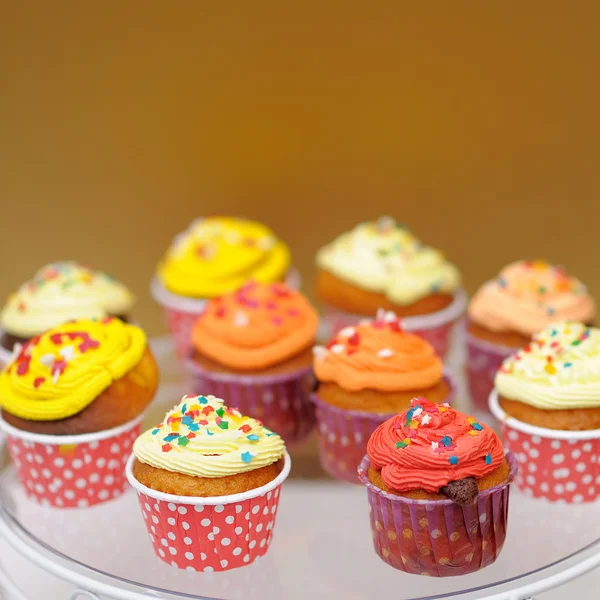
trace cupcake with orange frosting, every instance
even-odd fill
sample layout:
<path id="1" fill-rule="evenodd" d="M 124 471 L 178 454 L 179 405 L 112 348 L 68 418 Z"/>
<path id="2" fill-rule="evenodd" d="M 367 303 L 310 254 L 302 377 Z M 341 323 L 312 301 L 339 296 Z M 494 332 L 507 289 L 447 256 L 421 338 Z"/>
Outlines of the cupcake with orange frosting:
<path id="1" fill-rule="evenodd" d="M 487 399 L 493 387 L 494 377 L 503 360 L 516 350 L 527 345 L 534 334 L 555 322 L 566 320 L 580 321 L 589 325 L 594 322 L 596 311 L 595 303 L 584 284 L 560 267 L 539 261 L 517 261 L 506 266 L 496 278 L 485 283 L 471 299 L 468 309 L 469 321 L 467 335 L 468 358 L 467 371 L 470 394 L 478 410 L 487 410 Z"/>
<path id="2" fill-rule="evenodd" d="M 153 296 L 165 309 L 165 315 L 179 356 L 185 359 L 191 348 L 191 330 L 196 319 L 202 312 L 210 299 L 235 292 L 238 288 L 250 281 L 265 283 L 286 282 L 294 287 L 299 288 L 299 275 L 292 267 L 289 248 L 265 225 L 245 219 L 221 216 L 213 216 L 193 221 L 187 230 L 177 236 L 159 264 L 151 288 Z"/>
<path id="3" fill-rule="evenodd" d="M 377 317 L 343 329 L 325 346 L 314 347 L 314 371 L 319 385 L 313 397 L 317 407 L 321 463 L 327 472 L 338 479 L 357 482 L 356 469 L 365 452 L 367 440 L 376 427 L 391 416 L 407 408 L 411 399 L 418 395 L 427 395 L 433 402 L 449 402 L 455 389 L 450 378 L 444 371 L 442 362 L 432 346 L 420 336 L 403 330 L 401 321 L 391 312 L 379 311 Z"/>
<path id="4" fill-rule="evenodd" d="M 370 506 L 370 517 L 375 549 L 378 555 L 391 566 L 409 573 L 441 577 L 468 574 L 495 562 L 506 537 L 509 487 L 517 472 L 516 459 L 510 454 L 506 455 L 501 441 L 492 429 L 444 404 L 433 403 L 424 398 L 413 398 L 407 410 L 383 422 L 373 433 L 367 444 L 367 453 L 358 470 L 360 479 L 367 487 Z"/>
<path id="5" fill-rule="evenodd" d="M 314 411 L 309 396 L 313 387 L 312 364 L 312 350 L 318 324 L 318 314 L 303 295 L 282 283 L 268 284 L 251 282 L 232 293 L 208 301 L 205 312 L 197 319 L 192 332 L 193 353 L 186 363 L 194 378 L 194 390 L 209 390 L 219 396 L 229 398 L 230 404 L 245 413 L 260 419 L 271 429 L 275 430 L 289 443 L 303 439 L 314 425 Z"/>

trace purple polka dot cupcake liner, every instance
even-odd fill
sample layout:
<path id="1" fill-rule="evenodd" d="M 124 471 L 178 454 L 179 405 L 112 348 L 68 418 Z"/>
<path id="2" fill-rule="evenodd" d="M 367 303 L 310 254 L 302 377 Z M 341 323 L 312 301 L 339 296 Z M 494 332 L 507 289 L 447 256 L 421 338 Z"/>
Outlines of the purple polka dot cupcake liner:
<path id="1" fill-rule="evenodd" d="M 228 496 L 210 497 L 199 497 L 181 496 L 159 492 L 143 485 L 134 477 L 132 469 L 135 458 L 132 454 L 126 468 L 127 479 L 138 495 L 139 504 L 147 531 L 156 555 L 162 561 L 176 568 L 192 571 L 212 572 L 229 570 L 248 565 L 267 553 L 273 534 L 279 502 L 282 484 L 289 474 L 291 466 L 290 456 L 286 453 L 282 471 L 273 481 L 256 489 Z"/>
<path id="2" fill-rule="evenodd" d="M 372 413 L 354 410 L 347 410 L 330 405 L 319 398 L 318 392 L 311 396 L 316 408 L 317 427 L 320 461 L 323 468 L 330 476 L 336 479 L 353 483 L 359 483 L 357 469 L 365 454 L 368 440 L 378 426 L 390 418 L 394 417 L 397 413 Z M 453 401 L 456 391 L 456 385 L 450 373 L 446 371 L 443 377 L 450 387 L 450 393 L 445 401 L 449 403 Z"/>
<path id="3" fill-rule="evenodd" d="M 241 413 L 262 421 L 266 427 L 279 434 L 289 446 L 303 442 L 311 432 L 315 424 L 315 410 L 310 398 L 315 382 L 311 366 L 291 372 L 272 375 L 233 374 L 212 372 L 204 368 L 192 359 L 187 359 L 185 364 L 192 377 L 191 383 L 193 392 L 199 395 L 211 394 L 226 400 L 229 406 L 237 408 Z"/>
<path id="4" fill-rule="evenodd" d="M 365 456 L 358 470 L 360 481 L 367 487 L 370 521 L 375 552 L 384 562 L 397 569 L 410 574 L 438 577 L 463 575 L 477 571 L 493 563 L 500 553 L 506 538 L 510 485 L 517 472 L 517 460 L 509 452 L 506 457 L 510 467 L 509 475 L 503 483 L 480 493 L 475 504 L 468 506 L 459 506 L 449 499 L 433 501 L 411 499 L 386 493 L 368 480 L 369 458 Z"/>

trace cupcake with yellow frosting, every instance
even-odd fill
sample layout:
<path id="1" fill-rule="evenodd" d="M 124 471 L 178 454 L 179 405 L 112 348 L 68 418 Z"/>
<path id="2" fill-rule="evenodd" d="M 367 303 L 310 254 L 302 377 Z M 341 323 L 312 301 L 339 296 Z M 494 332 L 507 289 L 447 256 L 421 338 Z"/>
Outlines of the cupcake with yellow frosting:
<path id="1" fill-rule="evenodd" d="M 495 374 L 503 361 L 517 349 L 527 345 L 533 335 L 551 324 L 563 320 L 572 320 L 592 324 L 595 318 L 595 303 L 583 282 L 568 274 L 562 267 L 539 261 L 517 261 L 504 267 L 496 278 L 485 283 L 471 299 L 468 309 L 469 322 L 467 330 L 467 342 L 468 354 L 467 371 L 470 394 L 477 408 L 487 411 L 487 399 L 492 388 Z"/>
<path id="2" fill-rule="evenodd" d="M 86 506 L 117 496 L 125 486 L 123 467 L 139 429 L 143 413 L 155 394 L 158 377 L 157 365 L 148 347 L 144 331 L 114 318 L 74 321 L 61 325 L 33 338 L 17 351 L 13 359 L 0 374 L 0 426 L 7 435 L 9 449 L 21 480 L 28 494 L 38 501 L 60 507 Z"/>
<path id="3" fill-rule="evenodd" d="M 506 444 L 516 455 L 521 465 L 521 474 L 516 484 L 531 495 L 573 502 L 593 501 L 600 495 L 597 458 L 600 452 L 600 329 L 576 322 L 563 321 L 548 326 L 533 337 L 531 343 L 504 360 L 495 378 L 495 388 L 490 397 L 490 408 L 501 423 Z"/>
<path id="4" fill-rule="evenodd" d="M 29 339 L 53 327 L 70 320 L 79 319 L 103 318 L 109 316 L 115 316 L 128 321 L 135 299 L 126 287 L 105 273 L 93 270 L 74 261 L 63 261 L 48 264 L 43 267 L 28 281 L 22 284 L 16 292 L 10 296 L 0 312 L 0 346 L 10 354 L 15 344 L 22 344 Z M 5 351 L 0 358 L 7 362 L 7 356 Z"/>
<path id="5" fill-rule="evenodd" d="M 298 274 L 292 270 L 289 248 L 266 226 L 253 221 L 230 217 L 209 217 L 194 221 L 187 230 L 177 236 L 158 266 L 157 274 L 151 285 L 152 296 L 164 307 L 168 326 L 173 336 L 179 356 L 185 357 L 190 349 L 190 333 L 194 322 L 204 309 L 207 300 L 231 293 L 249 281 L 272 283 L 286 281 L 295 287 L 299 287 Z"/>
<path id="6" fill-rule="evenodd" d="M 264 426 L 261 422 L 225 405 L 223 400 L 212 395 L 184 396 L 180 403 L 167 413 L 163 422 L 148 430 L 135 441 L 132 455 L 127 465 L 127 476 L 131 485 L 137 490 L 140 505 L 152 544 L 158 557 L 173 566 L 192 571 L 222 571 L 246 565 L 267 552 L 274 527 L 281 485 L 289 473 L 290 460 L 281 437 Z"/>
<path id="7" fill-rule="evenodd" d="M 229 399 L 233 406 L 264 421 L 267 426 L 278 431 L 288 443 L 297 442 L 309 433 L 314 423 L 314 410 L 309 398 L 313 387 L 312 368 L 312 351 L 318 324 L 318 315 L 303 295 L 282 283 L 269 284 L 249 283 L 233 293 L 209 301 L 205 311 L 196 321 L 192 334 L 193 351 L 186 364 L 193 376 L 194 391 L 206 389 Z"/>
<path id="8" fill-rule="evenodd" d="M 424 245 L 404 226 L 397 223 L 390 217 L 383 217 L 376 221 L 361 223 L 322 248 L 317 255 L 317 274 L 314 292 L 325 308 L 325 315 L 332 333 L 359 320 L 361 316 L 373 316 L 379 308 L 391 311 L 403 318 L 405 329 L 419 332 L 431 342 L 441 356 L 446 356 L 453 325 L 461 315 L 466 305 L 466 297 L 461 288 L 461 277 L 457 268 L 445 258 L 440 251 Z"/>

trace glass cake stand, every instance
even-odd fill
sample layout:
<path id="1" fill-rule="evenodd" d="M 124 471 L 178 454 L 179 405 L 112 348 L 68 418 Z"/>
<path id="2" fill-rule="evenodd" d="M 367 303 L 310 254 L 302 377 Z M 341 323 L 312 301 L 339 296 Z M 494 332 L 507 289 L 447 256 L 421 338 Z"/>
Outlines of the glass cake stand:
<path id="1" fill-rule="evenodd" d="M 199 573 L 176 570 L 156 558 L 146 532 L 135 494 L 132 489 L 119 498 L 87 509 L 59 510 L 40 506 L 27 499 L 16 479 L 14 468 L 9 465 L 0 473 L 0 544 L 12 550 L 1 554 L 0 585 L 13 600 L 29 600 L 40 597 L 30 591 L 34 568 L 65 582 L 63 596 L 67 600 L 96 600 L 107 598 L 122 600 L 173 599 L 178 598 L 232 600 L 297 600 L 392 598 L 396 600 L 446 598 L 502 600 L 522 600 L 576 578 L 600 564 L 600 534 L 599 503 L 575 505 L 554 504 L 524 496 L 512 489 L 508 534 L 504 549 L 494 564 L 472 575 L 440 579 L 408 575 L 393 569 L 379 559 L 372 548 L 366 493 L 362 486 L 333 482 L 319 472 L 313 442 L 293 454 L 294 470 L 310 478 L 290 478 L 285 484 L 272 545 L 267 555 L 247 567 L 220 573 Z M 162 381 L 160 391 L 150 411 L 148 422 L 157 422 L 185 391 L 185 380 L 165 340 L 157 340 L 153 345 L 161 366 Z"/>

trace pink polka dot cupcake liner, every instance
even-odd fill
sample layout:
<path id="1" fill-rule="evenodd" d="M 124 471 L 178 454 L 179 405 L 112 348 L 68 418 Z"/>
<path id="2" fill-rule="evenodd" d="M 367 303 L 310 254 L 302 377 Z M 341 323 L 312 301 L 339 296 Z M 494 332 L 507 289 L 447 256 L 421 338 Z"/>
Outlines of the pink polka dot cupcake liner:
<path id="1" fill-rule="evenodd" d="M 0 428 L 6 435 L 7 445 L 19 479 L 29 498 L 43 505 L 59 508 L 82 508 L 98 504 L 120 496 L 126 488 L 125 465 L 133 447 L 134 442 L 141 432 L 142 414 L 134 420 L 113 429 L 89 434 L 58 436 L 37 434 L 20 430 L 0 419 Z"/>
<path id="2" fill-rule="evenodd" d="M 493 563 L 499 554 L 506 539 L 510 484 L 518 471 L 516 458 L 509 452 L 506 456 L 510 467 L 510 474 L 504 483 L 479 493 L 475 504 L 468 506 L 459 506 L 449 499 L 435 501 L 415 500 L 387 493 L 371 483 L 368 478 L 369 458 L 365 456 L 358 470 L 359 479 L 367 488 L 371 528 L 375 552 L 385 562 L 396 569 L 412 574 L 437 577 L 463 575 L 477 571 Z"/>
<path id="3" fill-rule="evenodd" d="M 208 371 L 190 358 L 185 364 L 192 377 L 192 391 L 196 394 L 210 394 L 227 399 L 229 405 L 236 408 L 242 413 L 262 421 L 266 427 L 279 434 L 289 446 L 303 442 L 315 426 L 315 411 L 310 396 L 314 388 L 315 381 L 311 367 L 291 372 L 268 376 L 219 373 Z"/>
<path id="4" fill-rule="evenodd" d="M 494 378 L 503 361 L 517 350 L 516 349 L 491 343 L 484 340 L 480 340 L 466 332 L 467 357 L 466 370 L 468 391 L 475 409 L 489 415 L 488 401 L 490 393 L 494 387 Z"/>
<path id="5" fill-rule="evenodd" d="M 433 346 L 440 357 L 446 358 L 450 349 L 454 332 L 466 308 L 467 302 L 467 294 L 462 290 L 458 290 L 452 303 L 440 311 L 426 315 L 409 317 L 405 317 L 401 319 L 403 329 L 417 334 L 424 338 Z M 325 307 L 322 314 L 323 326 L 323 336 L 328 339 L 332 338 L 341 329 L 352 326 L 366 317 L 339 311 L 330 307 Z"/>
<path id="6" fill-rule="evenodd" d="M 190 353 L 192 349 L 191 338 L 191 332 L 196 320 L 203 312 L 208 301 L 207 299 L 197 299 L 180 296 L 167 290 L 157 278 L 153 278 L 150 287 L 151 295 L 163 308 L 166 324 L 174 344 L 177 357 L 184 360 Z M 301 278 L 299 272 L 295 269 L 291 269 L 286 277 L 285 283 L 292 288 L 298 290 L 301 284 Z"/>
<path id="7" fill-rule="evenodd" d="M 323 468 L 330 476 L 336 479 L 353 483 L 360 483 L 357 469 L 365 455 L 368 440 L 378 426 L 390 418 L 395 417 L 396 413 L 372 413 L 354 410 L 347 410 L 330 405 L 319 398 L 318 392 L 311 396 L 316 408 L 318 440 L 320 461 Z M 452 403 L 456 392 L 456 385 L 449 372 L 445 372 L 444 378 L 451 388 L 446 402 Z"/>
<path id="8" fill-rule="evenodd" d="M 500 423 L 502 437 L 505 447 L 515 454 L 519 467 L 519 472 L 514 483 L 527 496 L 546 499 L 555 502 L 578 503 L 595 501 L 600 495 L 600 430 L 576 431 L 553 430 L 534 426 L 510 417 L 501 407 L 498 401 L 497 391 L 493 390 L 489 398 L 489 405 L 492 413 Z"/>
<path id="9" fill-rule="evenodd" d="M 129 458 L 126 469 L 127 479 L 137 492 L 140 506 L 146 527 L 156 555 L 167 564 L 180 569 L 205 572 L 224 571 L 249 565 L 258 558 L 266 554 L 272 539 L 280 497 L 282 483 L 289 474 L 291 466 L 290 456 L 286 453 L 283 470 L 275 479 L 262 487 L 239 494 L 215 497 L 198 497 L 180 496 L 158 492 L 143 485 L 133 476 L 132 468 L 135 459 L 133 455 Z"/>

